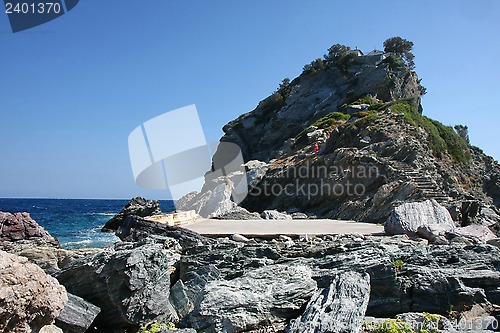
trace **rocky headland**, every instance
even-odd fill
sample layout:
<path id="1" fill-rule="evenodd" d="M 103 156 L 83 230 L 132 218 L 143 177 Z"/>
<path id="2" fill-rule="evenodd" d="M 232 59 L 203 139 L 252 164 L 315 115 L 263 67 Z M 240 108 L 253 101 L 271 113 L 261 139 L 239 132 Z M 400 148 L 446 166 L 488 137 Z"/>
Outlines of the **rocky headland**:
<path id="1" fill-rule="evenodd" d="M 235 188 L 239 191 L 242 174 L 207 173 L 204 191 L 187 195 L 176 203 L 177 209 L 193 209 L 202 215 L 224 219 L 256 220 L 264 224 L 269 220 L 303 219 L 313 230 L 315 217 L 384 223 L 385 235 L 277 235 L 271 239 L 234 234 L 229 237 L 207 237 L 186 229 L 152 221 L 146 217 L 160 213 L 158 202 L 135 198 L 105 226 L 105 231 L 115 231 L 121 241 L 103 249 L 71 251 L 61 249 L 56 241 L 26 214 L 0 213 L 0 264 L 4 273 L 0 282 L 0 324 L 5 332 L 57 331 L 72 332 L 167 332 L 175 328 L 177 332 L 336 332 L 371 333 L 497 332 L 500 315 L 500 189 L 498 164 L 476 147 L 470 146 L 461 126 L 455 130 L 422 115 L 421 96 L 425 91 L 406 54 L 372 52 L 368 55 L 336 45 L 325 58 L 307 64 L 299 78 L 284 81 L 277 90 L 254 109 L 226 125 L 222 141 L 238 144 L 245 159 L 247 199 L 237 203 L 232 200 Z M 218 159 L 224 152 L 218 151 L 214 157 L 214 167 L 220 164 Z"/>

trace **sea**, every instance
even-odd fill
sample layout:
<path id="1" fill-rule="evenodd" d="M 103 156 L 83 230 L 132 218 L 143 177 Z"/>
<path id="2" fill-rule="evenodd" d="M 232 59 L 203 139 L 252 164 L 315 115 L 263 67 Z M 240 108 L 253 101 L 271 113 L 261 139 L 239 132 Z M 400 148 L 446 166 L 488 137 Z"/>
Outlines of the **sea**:
<path id="1" fill-rule="evenodd" d="M 108 233 L 100 232 L 105 223 L 121 210 L 121 208 L 127 204 L 129 200 L 95 199 L 34 199 L 0 198 L 0 211 L 13 213 L 20 212 L 28 212 L 37 223 L 45 228 L 50 234 L 58 239 L 61 244 L 62 248 L 68 249 L 89 248 L 101 248 L 120 240 L 112 233 Z M 175 209 L 173 201 L 167 200 L 160 200 L 162 212 L 171 212 Z"/>

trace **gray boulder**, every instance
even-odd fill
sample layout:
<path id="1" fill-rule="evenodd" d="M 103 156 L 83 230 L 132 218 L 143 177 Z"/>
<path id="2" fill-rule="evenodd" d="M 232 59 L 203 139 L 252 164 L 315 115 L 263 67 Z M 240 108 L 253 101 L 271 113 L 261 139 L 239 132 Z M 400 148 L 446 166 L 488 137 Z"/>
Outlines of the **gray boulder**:
<path id="1" fill-rule="evenodd" d="M 289 214 L 279 212 L 275 210 L 265 210 L 261 213 L 261 217 L 264 219 L 271 220 L 292 220 L 292 216 L 288 215 Z"/>
<path id="2" fill-rule="evenodd" d="M 460 236 L 468 239 L 476 243 L 486 243 L 496 238 L 496 236 L 488 227 L 480 225 L 469 225 L 465 227 L 456 228 L 452 230 L 447 231 L 447 234 L 451 237 Z"/>
<path id="3" fill-rule="evenodd" d="M 244 164 L 246 171 L 247 183 L 249 188 L 251 188 L 258 184 L 260 181 L 265 175 L 269 167 L 270 166 L 266 163 L 262 161 L 256 160 L 252 160 L 250 161 L 249 161 Z"/>
<path id="4" fill-rule="evenodd" d="M 100 311 L 100 308 L 75 295 L 68 293 L 68 302 L 60 313 L 55 322 L 58 327 L 64 330 L 65 333 L 83 333 L 88 329 Z"/>
<path id="5" fill-rule="evenodd" d="M 236 204 L 231 199 L 235 184 L 229 177 L 222 176 L 214 179 L 206 179 L 203 187 L 200 192 L 193 192 L 186 195 L 179 199 L 176 203 L 176 210 L 185 211 L 193 210 L 202 217 L 209 218 L 220 216 L 229 212 L 235 208 Z"/>
<path id="6" fill-rule="evenodd" d="M 99 328 L 112 332 L 117 329 L 133 328 L 139 325 L 148 323 L 152 321 L 177 321 L 177 314 L 169 302 L 170 276 L 175 270 L 174 266 L 179 256 L 165 251 L 162 244 L 150 243 L 116 243 L 115 247 L 102 252 L 76 261 L 57 274 L 57 278 L 66 288 L 69 292 L 83 298 L 99 307 L 101 311 L 94 320 L 94 324 Z"/>
<path id="7" fill-rule="evenodd" d="M 239 206 L 235 206 L 234 208 L 227 212 L 223 214 L 219 215 L 213 218 L 224 220 L 260 220 L 262 219 L 259 213 L 254 212 L 250 212 L 244 208 L 243 208 Z"/>
<path id="8" fill-rule="evenodd" d="M 144 217 L 161 214 L 160 204 L 158 200 L 152 200 L 148 201 L 144 198 L 140 197 L 137 197 L 132 199 L 124 206 L 120 212 L 108 221 L 102 229 L 102 231 L 111 232 L 117 230 L 126 217 L 132 215 L 137 216 Z"/>
<path id="9" fill-rule="evenodd" d="M 230 280 L 217 280 L 209 283 L 205 286 L 203 298 L 197 308 L 197 315 L 193 320 L 194 326 L 198 331 L 209 332 L 240 332 L 255 329 L 270 323 L 280 322 L 284 324 L 285 320 L 297 316 L 300 309 L 316 291 L 316 283 L 311 277 L 312 272 L 308 267 L 297 265 L 292 266 L 279 264 L 260 268 L 247 272 L 240 277 Z"/>
<path id="10" fill-rule="evenodd" d="M 233 241 L 237 242 L 246 243 L 250 241 L 248 238 L 242 235 L 238 234 L 234 234 L 230 237 Z"/>
<path id="11" fill-rule="evenodd" d="M 453 230 L 448 224 L 430 224 L 428 225 L 422 225 L 417 228 L 417 234 L 421 237 L 428 240 L 430 243 L 442 242 L 443 237 L 445 236 L 447 232 Z"/>
<path id="12" fill-rule="evenodd" d="M 295 212 L 290 215 L 292 218 L 293 219 L 299 219 L 297 220 L 304 219 L 309 219 L 309 216 L 307 214 L 299 212 Z"/>
<path id="13" fill-rule="evenodd" d="M 384 225 L 385 232 L 391 235 L 406 234 L 412 236 L 417 235 L 418 229 L 419 227 L 429 225 L 438 224 L 451 229 L 455 228 L 455 225 L 448 210 L 433 199 L 422 202 L 411 202 L 402 204 L 394 209 Z"/>
<path id="14" fill-rule="evenodd" d="M 314 333 L 327 332 L 338 333 L 343 332 L 356 333 L 360 332 L 363 323 L 363 319 L 368 305 L 370 293 L 370 278 L 368 274 L 363 274 L 352 272 L 345 272 L 335 276 L 333 281 L 328 288 L 318 290 L 313 296 L 307 305 L 303 314 L 295 320 L 292 320 L 286 332 L 293 333 Z"/>

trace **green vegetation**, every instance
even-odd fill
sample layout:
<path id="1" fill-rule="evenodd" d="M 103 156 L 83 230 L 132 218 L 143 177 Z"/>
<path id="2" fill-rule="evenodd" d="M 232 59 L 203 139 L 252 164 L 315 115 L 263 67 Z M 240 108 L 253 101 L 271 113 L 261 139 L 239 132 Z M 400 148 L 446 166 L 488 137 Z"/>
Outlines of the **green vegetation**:
<path id="1" fill-rule="evenodd" d="M 324 59 L 318 58 L 317 59 L 313 61 L 309 64 L 306 64 L 303 68 L 303 73 L 305 74 L 314 73 L 322 69 L 325 65 L 325 61 L 322 60 Z"/>
<path id="2" fill-rule="evenodd" d="M 349 104 L 352 105 L 369 104 L 370 106 L 374 104 L 375 102 L 371 96 L 366 95 Z"/>
<path id="3" fill-rule="evenodd" d="M 258 106 L 261 110 L 260 114 L 257 117 L 256 123 L 262 123 L 267 117 L 271 112 L 281 109 L 285 104 L 285 101 L 283 97 L 279 92 L 275 92 L 270 96 L 260 102 Z"/>
<path id="4" fill-rule="evenodd" d="M 399 270 L 405 265 L 407 264 L 403 261 L 404 260 L 398 259 L 394 261 L 393 264 L 396 269 Z"/>
<path id="5" fill-rule="evenodd" d="M 387 53 L 391 53 L 405 62 L 405 63 L 410 69 L 414 69 L 414 56 L 412 52 L 413 42 L 409 41 L 398 36 L 399 37 L 393 37 L 388 39 L 383 43 L 384 47 L 384 51 Z"/>
<path id="6" fill-rule="evenodd" d="M 175 325 L 171 322 L 169 322 L 165 324 L 159 324 L 158 322 L 154 322 L 142 327 L 136 332 L 139 333 L 157 333 L 163 330 L 168 330 L 175 331 L 176 329 Z"/>
<path id="7" fill-rule="evenodd" d="M 283 79 L 278 88 L 277 93 L 281 95 L 284 101 L 290 94 L 292 89 L 292 87 L 290 83 L 290 79 L 287 77 Z"/>
<path id="8" fill-rule="evenodd" d="M 336 63 L 337 67 L 339 68 L 341 72 L 346 73 L 348 69 L 355 61 L 357 57 L 356 55 L 352 54 L 348 54 L 343 57 L 339 59 Z"/>
<path id="9" fill-rule="evenodd" d="M 387 104 L 382 102 L 372 98 L 372 97 L 368 95 L 358 98 L 357 98 L 353 96 L 353 92 L 349 92 L 347 95 L 348 100 L 349 100 L 353 101 L 351 102 L 342 106 L 343 109 L 347 109 L 349 105 L 355 105 L 366 104 L 370 105 L 369 110 L 380 110 Z"/>
<path id="10" fill-rule="evenodd" d="M 374 333 L 415 333 L 414 329 L 408 324 L 398 319 L 397 320 L 389 319 L 381 323 L 371 324 L 367 325 L 365 322 L 365 327 L 375 327 L 369 332 Z"/>
<path id="11" fill-rule="evenodd" d="M 470 160 L 471 156 L 467 143 L 464 138 L 457 134 L 452 127 L 446 126 L 439 122 L 431 119 L 422 115 L 417 112 L 415 107 L 412 105 L 410 100 L 402 100 L 390 105 L 390 109 L 395 113 L 404 114 L 404 120 L 408 123 L 416 127 L 423 128 L 429 135 L 428 140 L 429 146 L 437 157 L 441 158 L 443 152 L 447 152 L 458 162 L 466 164 Z"/>
<path id="12" fill-rule="evenodd" d="M 418 326 L 420 327 L 413 327 L 399 319 L 388 319 L 383 322 L 379 323 L 364 323 L 365 332 L 366 331 L 373 333 L 438 333 L 437 327 L 441 316 L 424 312 L 424 318 L 422 322 Z"/>
<path id="13" fill-rule="evenodd" d="M 319 128 L 325 129 L 332 126 L 333 125 L 338 123 L 342 123 L 350 119 L 350 115 L 339 112 L 332 112 L 314 122 L 314 123 L 308 126 L 315 126 Z M 307 128 L 306 128 L 300 132 L 296 137 L 297 141 L 303 138 L 306 132 Z"/>
<path id="14" fill-rule="evenodd" d="M 324 56 L 325 61 L 328 62 L 336 63 L 337 62 L 348 54 L 349 51 L 351 50 L 349 46 L 347 46 L 340 44 L 334 44 L 328 49 L 328 53 Z"/>
<path id="15" fill-rule="evenodd" d="M 440 315 L 428 313 L 423 311 L 424 319 L 422 323 L 422 327 L 420 331 L 422 333 L 437 333 L 437 330 L 438 324 L 440 320 Z"/>
<path id="16" fill-rule="evenodd" d="M 356 56 L 355 54 L 350 53 L 351 49 L 347 46 L 339 44 L 335 44 L 328 49 L 328 53 L 324 57 L 326 64 L 335 64 L 344 74 L 348 69 L 351 64 L 355 62 Z"/>
<path id="17" fill-rule="evenodd" d="M 320 128 L 326 128 L 338 122 L 342 122 L 346 121 L 350 119 L 350 115 L 339 112 L 333 112 L 315 121 L 312 125 L 317 127 Z"/>
<path id="18" fill-rule="evenodd" d="M 359 118 L 353 123 L 357 126 L 361 127 L 365 127 L 372 123 L 376 120 L 378 116 L 378 112 L 375 110 L 372 110 L 368 111 L 362 111 L 354 113 L 353 116 Z"/>
<path id="19" fill-rule="evenodd" d="M 389 56 L 380 63 L 385 63 L 389 64 L 390 69 L 393 69 L 400 68 L 402 65 L 398 59 L 398 58 L 393 55 L 391 55 Z"/>

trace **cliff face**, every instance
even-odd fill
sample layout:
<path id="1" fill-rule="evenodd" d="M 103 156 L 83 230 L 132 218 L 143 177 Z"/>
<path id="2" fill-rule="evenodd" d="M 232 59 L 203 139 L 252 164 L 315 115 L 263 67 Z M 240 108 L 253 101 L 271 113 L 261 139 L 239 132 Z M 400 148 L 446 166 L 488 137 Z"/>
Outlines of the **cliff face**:
<path id="1" fill-rule="evenodd" d="M 252 191 L 241 205 L 249 210 L 261 212 L 266 209 L 276 209 L 289 212 L 299 211 L 311 216 L 381 222 L 385 220 L 393 207 L 405 201 L 433 198 L 450 209 L 457 221 L 470 224 L 469 217 L 483 216 L 491 226 L 499 221 L 497 208 L 500 203 L 500 169 L 498 164 L 479 149 L 471 146 L 450 127 L 423 116 L 420 101 L 422 87 L 416 73 L 404 66 L 393 67 L 388 63 L 370 63 L 367 57 L 359 57 L 344 71 L 331 63 L 314 72 L 303 74 L 258 104 L 254 110 L 235 119 L 224 127 L 225 134 L 221 140 L 238 144 L 241 148 L 245 161 L 259 160 L 267 163 L 264 175 L 251 180 Z M 480 202 L 478 211 L 471 214 L 467 203 Z"/>
<path id="2" fill-rule="evenodd" d="M 370 95 L 384 101 L 413 98 L 417 107 L 420 103 L 420 89 L 417 75 L 404 67 L 397 70 L 391 70 L 388 63 L 377 66 L 366 63 L 364 58 L 359 57 L 345 72 L 333 65 L 326 66 L 319 71 L 307 74 L 303 74 L 291 82 L 287 92 L 277 92 L 260 102 L 254 110 L 241 116 L 227 124 L 223 129 L 226 135 L 220 140 L 236 143 L 241 147 L 245 160 L 257 160 L 268 161 L 279 156 L 280 150 L 286 149 L 290 141 L 306 127 L 328 114 L 336 111 L 344 104 L 348 104 L 363 96 Z"/>

